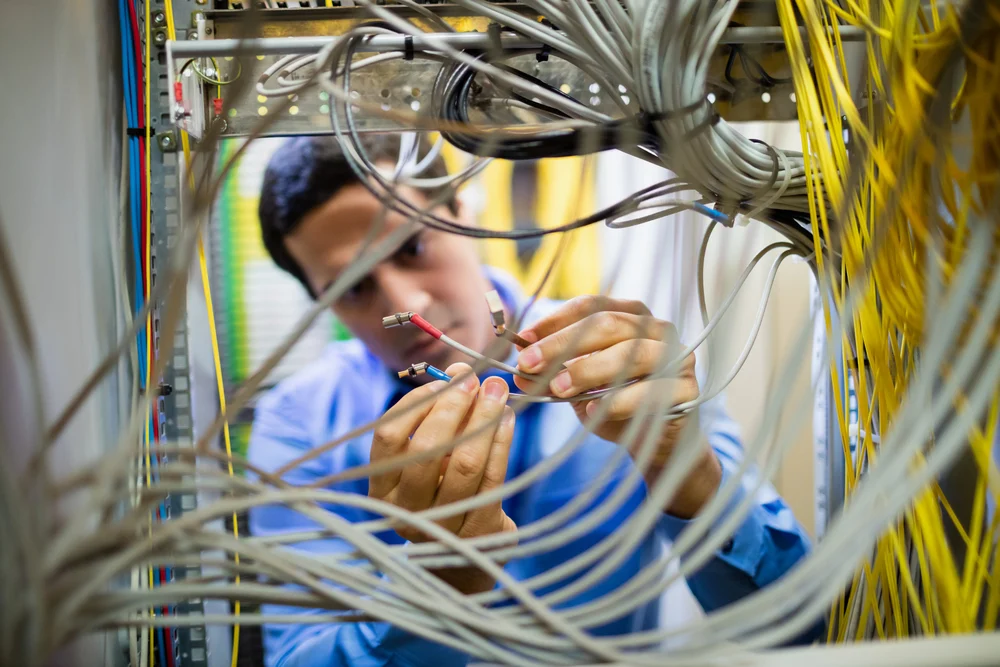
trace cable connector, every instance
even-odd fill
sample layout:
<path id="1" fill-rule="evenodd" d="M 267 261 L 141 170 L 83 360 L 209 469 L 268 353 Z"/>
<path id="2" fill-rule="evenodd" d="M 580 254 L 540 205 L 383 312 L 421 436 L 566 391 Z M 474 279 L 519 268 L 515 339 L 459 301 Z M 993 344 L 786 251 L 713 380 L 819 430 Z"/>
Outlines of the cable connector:
<path id="1" fill-rule="evenodd" d="M 515 332 L 506 329 L 504 309 L 502 300 L 497 290 L 489 291 L 485 296 L 491 317 L 491 321 L 495 334 L 499 337 L 504 338 L 522 348 L 528 347 L 530 343 Z"/>
<path id="2" fill-rule="evenodd" d="M 382 321 L 383 327 L 387 329 L 405 325 L 411 321 L 414 315 L 414 312 L 401 312 L 390 316 L 384 317 Z"/>
<path id="3" fill-rule="evenodd" d="M 412 364 L 406 369 L 397 373 L 399 378 L 410 377 L 417 377 L 426 373 L 428 369 L 429 365 L 427 362 L 419 362 L 421 363 Z"/>
<path id="4" fill-rule="evenodd" d="M 407 376 L 415 378 L 426 373 L 436 380 L 447 382 L 451 382 L 452 378 L 443 371 L 425 362 L 422 362 L 412 365 L 405 370 L 397 373 L 398 377 L 402 379 Z"/>
<path id="5" fill-rule="evenodd" d="M 505 319 L 503 303 L 501 298 L 497 290 L 492 290 L 485 295 L 488 308 L 490 312 L 492 324 L 496 331 L 502 332 L 505 327 Z"/>

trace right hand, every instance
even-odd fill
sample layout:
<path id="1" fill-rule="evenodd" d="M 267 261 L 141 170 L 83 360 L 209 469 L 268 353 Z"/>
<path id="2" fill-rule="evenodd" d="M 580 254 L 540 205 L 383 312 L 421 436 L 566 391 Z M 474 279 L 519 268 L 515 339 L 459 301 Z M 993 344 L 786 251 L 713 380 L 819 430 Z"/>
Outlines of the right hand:
<path id="1" fill-rule="evenodd" d="M 368 495 L 413 512 L 456 502 L 501 486 L 505 481 L 508 458 L 514 427 L 514 412 L 506 403 L 509 388 L 501 378 L 491 377 L 481 384 L 467 364 L 454 364 L 446 370 L 453 379 L 447 391 L 442 391 L 448 385 L 439 381 L 422 386 L 409 393 L 387 412 L 383 422 L 374 431 L 370 457 L 372 463 L 407 453 L 417 453 L 436 448 L 466 434 L 476 433 L 454 448 L 432 459 L 409 463 L 404 468 L 371 477 Z M 516 524 L 504 513 L 500 501 L 435 522 L 460 537 L 467 538 L 516 530 Z M 476 567 L 439 570 L 436 575 L 466 594 L 488 591 L 494 584 L 494 580 Z M 395 531 L 410 542 L 426 542 L 430 537 L 408 525 L 399 525 Z M 439 392 L 436 398 L 427 401 L 429 396 Z"/>

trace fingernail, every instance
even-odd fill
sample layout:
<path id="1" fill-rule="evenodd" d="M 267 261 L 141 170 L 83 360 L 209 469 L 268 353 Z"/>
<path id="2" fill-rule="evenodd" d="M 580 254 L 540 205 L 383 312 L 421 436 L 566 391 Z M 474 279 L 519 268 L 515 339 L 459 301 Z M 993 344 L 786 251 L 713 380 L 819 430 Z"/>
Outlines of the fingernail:
<path id="1" fill-rule="evenodd" d="M 501 425 L 505 428 L 509 428 L 513 426 L 515 419 L 515 414 L 513 410 L 510 406 L 506 406 L 504 410 L 503 415 L 501 419 Z"/>
<path id="2" fill-rule="evenodd" d="M 482 389 L 483 395 L 490 400 L 499 402 L 505 400 L 508 393 L 508 388 L 505 382 L 501 378 L 492 377 L 483 382 Z"/>
<path id="3" fill-rule="evenodd" d="M 596 401 L 590 401 L 585 408 L 586 415 L 591 418 L 596 411 L 598 406 Z"/>
<path id="4" fill-rule="evenodd" d="M 475 375 L 471 374 L 461 381 L 460 387 L 465 391 L 469 393 L 475 393 L 478 389 L 478 380 Z"/>
<path id="5" fill-rule="evenodd" d="M 564 393 L 570 389 L 572 385 L 572 381 L 567 371 L 562 371 L 551 381 L 551 386 L 554 392 L 559 394 Z"/>
<path id="6" fill-rule="evenodd" d="M 518 360 L 518 366 L 527 371 L 532 371 L 541 365 L 543 359 L 541 351 L 536 347 L 528 347 L 520 353 Z"/>
<path id="7" fill-rule="evenodd" d="M 528 329 L 519 333 L 519 336 L 530 343 L 537 342 L 538 338 L 537 334 L 533 330 Z"/>

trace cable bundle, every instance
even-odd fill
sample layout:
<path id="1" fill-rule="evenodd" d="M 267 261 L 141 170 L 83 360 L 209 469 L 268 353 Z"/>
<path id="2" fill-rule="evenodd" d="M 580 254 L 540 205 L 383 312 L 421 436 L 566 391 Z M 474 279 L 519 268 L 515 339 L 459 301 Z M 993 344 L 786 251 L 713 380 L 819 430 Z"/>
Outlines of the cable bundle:
<path id="1" fill-rule="evenodd" d="M 526 34 L 578 66 L 611 90 L 622 84 L 645 115 L 649 137 L 624 148 L 670 165 L 681 179 L 653 186 L 597 214 L 559 229 L 503 234 L 464 227 L 430 213 L 472 170 L 457 175 L 424 209 L 386 198 L 413 221 L 365 248 L 246 383 L 221 400 L 219 417 L 193 443 L 157 442 L 150 390 L 139 396 L 120 442 L 103 460 L 51 485 L 55 501 L 80 498 L 34 554 L 40 576 L 26 577 L 28 593 L 4 607 L 0 663 L 37 664 L 78 635 L 106 629 L 191 625 L 384 621 L 485 660 L 514 665 L 589 663 L 663 664 L 663 642 L 670 642 L 672 664 L 776 664 L 784 655 L 762 651 L 801 634 L 831 609 L 835 638 L 993 629 L 1000 608 L 995 519 L 984 529 L 981 509 L 963 537 L 969 555 L 963 568 L 953 560 L 943 530 L 947 508 L 933 483 L 963 451 L 971 450 L 983 473 L 976 483 L 977 508 L 989 493 L 997 498 L 997 473 L 988 451 L 997 417 L 1000 353 L 992 343 L 1000 304 L 996 217 L 998 24 L 995 5 L 973 3 L 960 12 L 906 3 L 879 13 L 809 0 L 778 0 L 801 110 L 805 154 L 785 152 L 747 140 L 715 118 L 704 102 L 706 67 L 736 2 L 528 2 L 559 30 L 488 3 L 461 0 L 460 4 Z M 639 486 L 652 460 L 657 428 L 639 436 L 642 418 L 670 413 L 669 396 L 651 394 L 610 465 L 562 508 L 514 531 L 461 541 L 435 522 L 510 497 L 558 469 L 585 441 L 583 429 L 548 458 L 491 492 L 415 514 L 364 496 L 331 490 L 335 484 L 399 469 L 420 460 L 407 454 L 351 469 L 307 487 L 289 486 L 281 476 L 386 422 L 367 423 L 269 473 L 212 446 L 230 415 L 247 404 L 262 380 L 317 316 L 424 223 L 453 233 L 510 238 L 565 231 L 604 220 L 622 227 L 692 207 L 725 224 L 736 209 L 765 218 L 790 238 L 759 253 L 740 281 L 769 253 L 777 251 L 767 285 L 786 256 L 813 254 L 821 283 L 832 291 L 845 336 L 830 318 L 829 354 L 850 367 L 858 393 L 860 419 L 853 425 L 837 405 L 844 432 L 863 438 L 856 462 L 845 437 L 851 497 L 812 555 L 781 580 L 746 599 L 678 628 L 603 638 L 587 631 L 659 597 L 670 584 L 711 560 L 753 507 L 753 493 L 733 504 L 743 473 L 764 483 L 780 466 L 796 428 L 768 439 L 782 411 L 802 421 L 812 397 L 792 395 L 789 377 L 808 356 L 809 328 L 798 332 L 759 431 L 749 440 L 741 466 L 671 548 L 620 588 L 580 606 L 560 605 L 628 559 L 694 464 L 701 444 L 690 431 L 643 505 L 602 541 L 534 579 L 519 582 L 501 568 L 508 560 L 548 553 L 613 515 Z M 481 56 L 442 47 L 441 105 L 451 107 L 435 128 L 461 141 L 473 136 L 480 155 L 553 146 L 571 133 L 584 154 L 607 146 L 610 119 Z M 363 26 L 315 56 L 312 78 L 335 96 L 330 119 L 364 181 L 384 194 L 405 180 L 437 189 L 419 177 L 419 156 L 403 153 L 391 174 L 381 173 L 364 153 L 351 117 L 350 78 L 359 41 L 370 35 L 417 29 L 373 2 L 371 11 L 392 27 Z M 181 230 L 175 253 L 152 285 L 147 272 L 136 322 L 95 376 L 114 366 L 148 316 L 151 302 L 162 303 L 161 347 L 169 349 L 207 209 L 232 164 L 196 183 L 186 159 Z M 463 117 L 468 81 L 466 67 L 516 90 L 515 101 L 558 119 L 534 127 L 481 130 Z M 313 520 L 315 530 L 263 538 L 229 535 L 212 524 L 239 511 L 273 504 L 289 505 Z M 835 24 L 844 20 L 868 29 L 871 91 L 863 113 L 850 101 Z M 211 618 L 149 614 L 195 598 L 282 604 L 320 612 L 277 616 L 234 612 Z M 493 591 L 464 597 L 435 577 L 431 570 L 470 565 L 482 568 L 499 582 Z M 177 517 L 151 522 L 165 496 L 218 491 L 223 497 Z M 1000 651 L 997 635 L 947 645 L 951 664 L 973 664 Z M 216 575 L 114 588 L 122 575 L 196 566 Z M 415 545 L 388 545 L 375 535 L 401 522 L 436 539 Z M 352 551 L 318 556 L 294 546 L 332 535 L 349 541 Z M 923 645 L 900 644 L 877 655 L 912 664 L 937 656 Z M 91 380 L 49 428 L 39 459 L 96 383 Z M 148 354 L 136 371 L 151 387 L 167 355 Z M 741 366 L 753 343 L 767 294 L 738 365 L 703 394 L 721 391 Z M 345 522 L 329 506 L 362 508 L 377 518 L 360 523 Z M 737 290 L 711 316 L 702 298 L 703 345 Z M 843 113 L 860 147 L 850 155 L 839 141 Z M 807 655 L 815 664 L 843 664 L 843 653 L 828 649 Z M 815 69 L 810 72 L 797 22 L 804 20 Z M 635 466 L 623 479 L 613 474 L 631 449 Z M 463 442 L 461 438 L 420 456 L 441 457 Z M 700 193 L 698 203 L 673 198 L 686 188 Z M 591 430 L 607 416 L 601 406 L 585 423 Z M 811 240 L 800 231 L 806 213 L 812 217 Z M 958 118 L 971 133 L 944 132 Z M 234 463 L 254 473 L 250 479 L 233 476 Z M 17 560 L 1 539 L 5 568 Z M 473 364 L 477 371 L 491 363 L 489 350 Z M 261 121 L 254 136 L 264 133 L 276 113 Z M 638 116 L 622 99 L 624 117 Z M 6 498 L 12 481 L 0 476 Z"/>
<path id="2" fill-rule="evenodd" d="M 857 389 L 857 421 L 835 391 L 837 416 L 843 440 L 849 504 L 857 487 L 891 455 L 885 436 L 901 431 L 925 445 L 910 462 L 919 468 L 944 447 L 939 429 L 915 429 L 902 409 L 915 381 L 927 392 L 927 376 L 939 371 L 945 387 L 966 383 L 945 406 L 968 423 L 963 438 L 978 470 L 970 516 L 957 517 L 938 481 L 923 489 L 892 529 L 880 536 L 869 562 L 862 563 L 849 590 L 833 608 L 831 638 L 893 637 L 995 629 L 1000 600 L 997 515 L 987 516 L 987 497 L 1000 498 L 1000 479 L 991 453 L 999 411 L 995 380 L 963 377 L 963 362 L 989 368 L 994 362 L 997 311 L 992 290 L 1000 241 L 997 229 L 998 120 L 990 111 L 1000 102 L 1000 13 L 994 3 L 969 2 L 965 7 L 907 2 L 877 11 L 866 4 L 781 0 L 778 4 L 792 58 L 807 167 L 824 176 L 809 183 L 815 236 L 838 236 L 844 260 L 838 265 L 818 256 L 821 281 L 825 282 L 845 323 L 842 366 Z M 851 100 L 842 44 L 830 27 L 842 22 L 866 28 L 868 85 L 860 106 Z M 947 311 L 951 324 L 952 357 L 938 370 L 929 364 L 928 330 Z M 804 17 L 815 73 L 804 66 L 804 45 L 797 30 L 788 29 L 795 15 Z M 976 297 L 957 306 L 949 302 L 962 291 Z M 850 151 L 838 138 L 849 128 L 852 136 Z M 847 386 L 834 365 L 833 386 Z M 846 293 L 853 288 L 860 292 L 848 308 Z M 986 253 L 971 271 L 977 249 Z M 935 408 L 946 401 L 934 391 Z"/>

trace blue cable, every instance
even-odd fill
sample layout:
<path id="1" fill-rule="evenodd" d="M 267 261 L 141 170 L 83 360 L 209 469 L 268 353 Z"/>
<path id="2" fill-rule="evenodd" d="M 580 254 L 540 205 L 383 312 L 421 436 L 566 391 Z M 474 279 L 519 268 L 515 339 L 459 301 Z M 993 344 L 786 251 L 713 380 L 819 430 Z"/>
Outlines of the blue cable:
<path id="1" fill-rule="evenodd" d="M 136 166 L 139 160 L 137 137 L 127 137 L 129 153 L 129 191 L 130 217 L 135 265 L 135 302 L 137 313 L 142 307 L 141 253 L 139 246 L 141 184 Z M 134 69 L 131 34 L 129 28 L 129 18 L 124 0 L 119 0 L 120 29 L 122 42 L 122 57 L 123 91 L 125 100 L 126 122 L 129 127 L 137 126 L 137 104 L 134 96 L 136 88 Z M 137 336 L 140 387 L 144 388 L 145 383 L 146 351 L 142 331 Z"/>
<path id="2" fill-rule="evenodd" d="M 140 172 L 140 145 L 138 137 L 128 136 L 130 219 L 131 223 L 135 281 L 135 313 L 141 312 L 144 302 L 142 274 L 143 269 L 140 245 L 142 209 L 142 190 Z M 127 127 L 138 127 L 138 79 L 134 60 L 137 45 L 133 42 L 127 0 L 119 0 L 118 5 L 121 38 L 123 89 Z M 149 362 L 146 349 L 147 332 L 143 328 L 137 335 L 137 353 L 139 384 L 142 389 L 146 389 L 146 377 Z M 162 667 L 166 665 L 166 644 L 164 628 L 156 629 L 159 662 Z M 153 587 L 166 583 L 161 580 L 160 568 L 154 568 Z M 162 501 L 156 511 L 161 522 L 166 520 L 165 507 Z M 155 468 L 152 472 L 158 480 L 158 473 Z M 148 427 L 152 431 L 152 414 Z"/>
<path id="3" fill-rule="evenodd" d="M 452 379 L 449 375 L 434 366 L 428 365 L 425 370 L 426 374 L 438 380 L 441 380 L 449 383 Z"/>
<path id="4" fill-rule="evenodd" d="M 694 202 L 693 205 L 694 210 L 712 219 L 722 223 L 727 224 L 731 222 L 730 218 L 723 213 L 700 202 Z"/>

